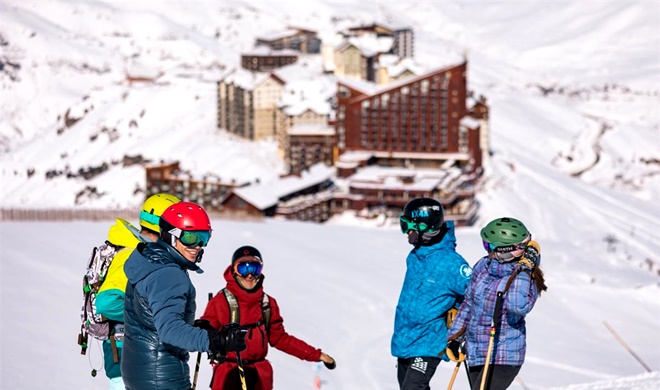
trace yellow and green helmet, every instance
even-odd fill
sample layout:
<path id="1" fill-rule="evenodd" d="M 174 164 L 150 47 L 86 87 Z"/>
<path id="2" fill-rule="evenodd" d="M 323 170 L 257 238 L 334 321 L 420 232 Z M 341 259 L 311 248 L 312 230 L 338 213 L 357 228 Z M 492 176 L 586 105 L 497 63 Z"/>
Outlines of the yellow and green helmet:
<path id="1" fill-rule="evenodd" d="M 140 214 L 140 226 L 157 233 L 160 233 L 159 221 L 162 214 L 168 207 L 181 201 L 180 199 L 172 195 L 164 193 L 160 193 L 151 196 L 146 199 L 142 206 Z"/>

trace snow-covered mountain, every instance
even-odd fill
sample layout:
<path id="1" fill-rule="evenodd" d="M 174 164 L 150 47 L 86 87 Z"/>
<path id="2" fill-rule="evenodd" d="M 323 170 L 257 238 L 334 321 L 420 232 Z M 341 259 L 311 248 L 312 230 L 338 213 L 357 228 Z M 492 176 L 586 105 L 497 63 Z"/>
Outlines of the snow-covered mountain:
<path id="1" fill-rule="evenodd" d="M 427 67 L 467 54 L 469 89 L 490 99 L 492 157 L 478 195 L 481 206 L 478 226 L 458 230 L 459 250 L 472 265 L 481 255 L 478 228 L 492 218 L 508 215 L 523 219 L 542 246 L 549 290 L 530 317 L 530 354 L 521 374 L 530 389 L 541 389 L 595 381 L 578 389 L 658 388 L 660 359 L 660 292 L 658 284 L 660 240 L 660 2 L 621 2 L 499 3 L 467 2 L 217 2 L 29 1 L 7 0 L 0 3 L 0 79 L 2 86 L 0 124 L 1 208 L 66 208 L 76 206 L 76 195 L 90 185 L 104 196 L 84 198 L 77 207 L 137 208 L 143 198 L 144 170 L 130 160 L 180 160 L 183 168 L 200 175 L 212 172 L 224 177 L 269 180 L 284 170 L 273 141 L 250 143 L 215 128 L 215 79 L 239 61 L 239 52 L 251 49 L 255 36 L 295 25 L 317 30 L 323 38 L 339 29 L 373 21 L 414 27 L 417 61 Z M 268 288 L 286 304 L 287 319 L 295 333 L 317 342 L 338 358 L 339 368 L 328 377 L 327 389 L 395 389 L 394 364 L 387 345 L 407 247 L 396 227 L 375 228 L 344 214 L 324 226 L 271 220 L 261 223 L 213 221 L 218 230 L 205 261 L 207 273 L 195 282 L 201 294 L 220 288 L 215 278 L 224 268 L 223 261 L 236 246 L 251 242 L 271 254 Z M 48 383 L 32 372 L 34 358 L 42 363 L 62 356 L 61 363 L 41 369 L 63 388 L 103 388 L 103 380 L 79 379 L 86 373 L 74 341 L 82 260 L 107 229 L 107 223 L 2 223 L 0 229 L 2 264 L 2 387 L 43 388 Z M 311 384 L 311 368 L 273 352 L 277 389 L 298 389 Z M 647 374 L 602 326 L 607 319 L 656 373 Z M 42 320 L 64 314 L 67 328 L 44 333 Z M 443 365 L 433 388 L 445 386 L 452 368 Z M 155 83 L 127 83 L 126 76 L 158 76 Z M 309 296 L 325 304 L 310 309 Z M 82 172 L 103 172 L 87 180 Z M 25 290 L 25 286 L 41 286 L 44 290 Z M 323 327 L 309 318 L 325 319 Z M 346 299 L 358 303 L 345 309 Z"/>
<path id="2" fill-rule="evenodd" d="M 182 166 L 196 174 L 216 173 L 220 177 L 269 180 L 284 170 L 273 142 L 249 143 L 215 129 L 215 82 L 225 70 L 238 65 L 241 52 L 252 49 L 256 37 L 292 25 L 315 29 L 321 38 L 331 39 L 338 30 L 374 21 L 414 27 L 417 60 L 423 67 L 439 66 L 465 53 L 469 61 L 469 88 L 488 97 L 492 108 L 492 143 L 495 153 L 508 154 L 511 145 L 507 137 L 559 171 L 576 176 L 587 182 L 649 200 L 658 196 L 659 153 L 659 44 L 657 3 L 544 3 L 488 4 L 467 2 L 342 3 L 311 1 L 301 4 L 242 1 L 225 2 L 121 2 L 7 1 L 0 4 L 2 18 L 1 47 L 2 116 L 0 120 L 3 207 L 134 207 L 141 201 L 145 184 L 143 169 L 126 161 L 182 160 Z M 320 62 L 308 57 L 312 72 L 289 71 L 307 80 L 320 80 Z M 104 196 L 76 199 L 76 195 L 91 186 Z M 155 77 L 155 83 L 128 83 L 127 77 Z M 81 174 L 96 171 L 102 173 L 86 179 Z"/>

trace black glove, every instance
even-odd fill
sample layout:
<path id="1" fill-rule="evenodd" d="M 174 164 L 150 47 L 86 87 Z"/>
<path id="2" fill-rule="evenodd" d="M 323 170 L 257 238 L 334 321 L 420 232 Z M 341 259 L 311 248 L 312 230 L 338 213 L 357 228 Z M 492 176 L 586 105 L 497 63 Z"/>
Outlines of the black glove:
<path id="1" fill-rule="evenodd" d="M 333 360 L 331 362 L 327 362 L 323 360 L 322 361 L 326 368 L 330 370 L 332 370 L 336 368 L 336 362 L 333 358 L 326 354 L 322 354 Z"/>
<path id="2" fill-rule="evenodd" d="M 240 352 L 247 348 L 245 338 L 248 331 L 247 327 L 242 327 L 238 325 L 225 326 L 221 331 L 213 330 L 209 330 L 209 335 L 210 349 L 214 358 L 222 357 L 226 356 L 227 352 Z"/>
<path id="3" fill-rule="evenodd" d="M 541 259 L 540 254 L 540 246 L 536 241 L 532 240 L 527 244 L 523 258 L 518 262 L 519 265 L 522 270 L 527 270 L 531 271 L 539 265 Z"/>
<path id="4" fill-rule="evenodd" d="M 463 344 L 456 340 L 452 340 L 447 343 L 446 354 L 452 362 L 460 362 L 464 361 L 466 357 L 466 353 L 465 348 Z"/>
<path id="5" fill-rule="evenodd" d="M 210 331 L 214 330 L 214 329 L 208 320 L 202 319 L 196 319 L 191 326 L 200 328 L 204 330 Z"/>

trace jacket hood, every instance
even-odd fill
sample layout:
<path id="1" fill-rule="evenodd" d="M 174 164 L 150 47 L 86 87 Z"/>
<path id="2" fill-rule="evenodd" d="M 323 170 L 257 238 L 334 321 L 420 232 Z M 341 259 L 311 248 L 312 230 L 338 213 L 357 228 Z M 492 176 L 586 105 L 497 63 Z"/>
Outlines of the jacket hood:
<path id="1" fill-rule="evenodd" d="M 139 230 L 126 220 L 117 218 L 115 224 L 110 227 L 107 238 L 108 241 L 115 245 L 130 248 L 136 248 L 140 242 L 148 242 L 148 240 L 139 233 Z"/>
<path id="2" fill-rule="evenodd" d="M 227 289 L 233 294 L 241 301 L 250 302 L 261 302 L 262 298 L 263 288 L 263 282 L 265 278 L 264 274 L 261 274 L 260 279 L 255 288 L 251 291 L 247 291 L 241 287 L 235 278 L 232 271 L 232 267 L 228 266 L 224 273 L 224 278 L 227 283 Z"/>
<path id="3" fill-rule="evenodd" d="M 440 250 L 447 250 L 454 251 L 456 244 L 454 221 L 447 221 L 445 222 L 447 230 L 440 242 L 427 246 L 421 246 L 416 248 L 411 251 L 420 257 L 425 257 L 434 252 Z"/>
<path id="4" fill-rule="evenodd" d="M 203 272 L 196 263 L 193 263 L 185 259 L 180 253 L 160 239 L 155 242 L 143 243 L 139 244 L 134 252 L 125 263 L 124 270 L 130 283 L 135 284 L 155 271 L 164 267 L 177 267 L 187 271 Z"/>

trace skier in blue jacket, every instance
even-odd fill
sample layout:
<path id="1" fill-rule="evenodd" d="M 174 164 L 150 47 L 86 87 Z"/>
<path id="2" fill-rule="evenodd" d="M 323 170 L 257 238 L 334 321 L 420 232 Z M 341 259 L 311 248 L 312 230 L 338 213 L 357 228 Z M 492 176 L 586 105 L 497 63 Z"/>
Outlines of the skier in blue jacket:
<path id="1" fill-rule="evenodd" d="M 406 259 L 407 268 L 396 311 L 393 337 L 391 343 L 391 354 L 397 358 L 397 378 L 401 390 L 427 390 L 437 367 L 441 360 L 449 361 L 445 355 L 437 356 L 446 349 L 447 323 L 447 315 L 450 310 L 460 305 L 471 274 L 471 269 L 465 259 L 455 251 L 456 243 L 453 221 L 444 221 L 444 210 L 439 202 L 430 198 L 416 198 L 407 203 L 400 218 L 401 231 L 408 236 L 408 240 L 414 247 Z"/>
<path id="2" fill-rule="evenodd" d="M 196 307 L 196 292 L 188 274 L 189 270 L 201 273 L 198 263 L 211 236 L 211 224 L 208 216 L 201 206 L 188 202 L 181 202 L 168 207 L 159 220 L 160 236 L 156 242 L 140 244 L 127 260 L 124 267 L 128 282 L 125 293 L 125 309 L 124 313 L 125 331 L 121 368 L 126 389 L 131 390 L 189 390 L 191 386 L 188 363 L 189 351 L 201 351 L 210 353 L 219 359 L 229 351 L 241 351 L 246 348 L 244 328 L 225 328 L 221 331 L 203 329 L 193 326 Z"/>

